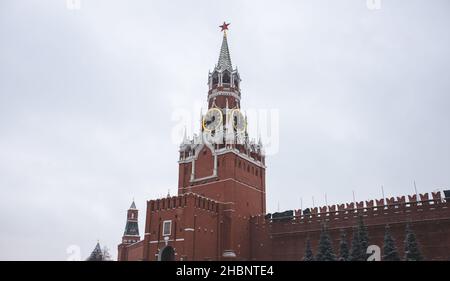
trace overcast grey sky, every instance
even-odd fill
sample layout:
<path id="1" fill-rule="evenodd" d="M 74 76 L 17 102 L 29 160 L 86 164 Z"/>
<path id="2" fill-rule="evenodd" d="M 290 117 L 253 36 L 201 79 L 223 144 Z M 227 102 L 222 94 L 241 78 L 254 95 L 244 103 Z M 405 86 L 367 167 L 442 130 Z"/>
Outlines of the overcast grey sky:
<path id="1" fill-rule="evenodd" d="M 143 233 L 145 201 L 175 191 L 177 186 L 177 145 L 172 142 L 173 112 L 182 108 L 192 110 L 196 102 L 206 104 L 208 70 L 212 69 L 217 60 L 222 37 L 217 26 L 225 20 L 231 22 L 228 39 L 233 64 L 238 66 L 242 79 L 242 108 L 278 108 L 280 115 L 280 151 L 267 159 L 267 204 L 269 212 L 300 207 L 300 197 L 304 207 L 310 206 L 314 195 L 316 205 L 323 205 L 326 192 L 329 204 L 350 202 L 354 189 L 357 201 L 381 197 L 380 185 L 384 185 L 386 195 L 394 196 L 414 193 L 413 180 L 421 192 L 450 187 L 450 63 L 449 1 L 381 0 L 381 10 L 368 10 L 366 0 L 224 1 L 143 1 L 81 0 L 81 10 L 67 10 L 66 0 L 1 0 L 0 5 L 0 259 L 66 260 L 68 245 L 79 245 L 83 259 L 90 253 L 98 239 L 110 248 L 114 258 L 124 229 L 127 210 L 134 196 L 140 212 L 140 229 Z"/>

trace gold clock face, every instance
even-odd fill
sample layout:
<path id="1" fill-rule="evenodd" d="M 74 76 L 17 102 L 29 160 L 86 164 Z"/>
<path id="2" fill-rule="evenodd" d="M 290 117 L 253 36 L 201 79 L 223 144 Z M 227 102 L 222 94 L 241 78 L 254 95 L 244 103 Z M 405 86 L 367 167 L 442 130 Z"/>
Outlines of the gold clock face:
<path id="1" fill-rule="evenodd" d="M 231 113 L 231 119 L 233 126 L 237 131 L 241 132 L 245 130 L 247 125 L 246 122 L 245 118 L 241 111 L 238 109 L 233 109 Z"/>
<path id="2" fill-rule="evenodd" d="M 220 109 L 216 108 L 210 108 L 204 116 L 202 124 L 205 131 L 212 131 L 214 130 L 222 124 L 222 113 Z"/>

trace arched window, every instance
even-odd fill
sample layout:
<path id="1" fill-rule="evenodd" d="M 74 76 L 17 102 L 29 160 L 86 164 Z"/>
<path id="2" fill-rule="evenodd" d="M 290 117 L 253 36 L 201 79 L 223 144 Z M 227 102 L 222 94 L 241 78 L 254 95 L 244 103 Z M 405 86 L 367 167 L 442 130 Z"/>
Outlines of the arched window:
<path id="1" fill-rule="evenodd" d="M 216 87 L 219 81 L 217 72 L 216 71 L 213 75 L 212 80 L 212 84 L 213 88 L 215 85 Z"/>
<path id="2" fill-rule="evenodd" d="M 222 79 L 222 83 L 225 84 L 229 84 L 231 83 L 230 76 L 229 72 L 227 71 L 226 70 L 223 74 Z"/>

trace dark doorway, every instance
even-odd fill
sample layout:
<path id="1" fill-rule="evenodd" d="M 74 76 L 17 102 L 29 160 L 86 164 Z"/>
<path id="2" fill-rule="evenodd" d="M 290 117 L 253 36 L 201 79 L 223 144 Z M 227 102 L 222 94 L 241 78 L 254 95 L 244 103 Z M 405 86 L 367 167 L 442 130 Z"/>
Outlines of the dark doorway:
<path id="1" fill-rule="evenodd" d="M 165 246 L 161 251 L 160 256 L 160 261 L 174 261 L 175 259 L 175 252 L 173 248 L 174 247 L 169 246 Z"/>

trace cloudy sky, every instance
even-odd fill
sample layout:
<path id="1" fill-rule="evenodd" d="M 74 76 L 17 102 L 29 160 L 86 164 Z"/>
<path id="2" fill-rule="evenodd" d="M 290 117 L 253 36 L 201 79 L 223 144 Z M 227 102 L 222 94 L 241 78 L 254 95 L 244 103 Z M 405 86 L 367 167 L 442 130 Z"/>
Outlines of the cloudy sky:
<path id="1" fill-rule="evenodd" d="M 242 108 L 275 109 L 279 112 L 279 151 L 267 158 L 267 204 L 269 212 L 280 210 L 311 206 L 313 196 L 316 205 L 323 205 L 325 193 L 329 204 L 352 201 L 352 190 L 358 200 L 380 198 L 382 184 L 387 197 L 414 193 L 413 180 L 420 192 L 450 188 L 450 32 L 450 1 L 381 0 L 381 9 L 369 9 L 365 0 L 225 1 L 143 1 L 81 0 L 81 10 L 67 9 L 66 0 L 1 0 L 0 5 L 0 260 L 66 260 L 70 255 L 66 250 L 72 245 L 79 247 L 82 259 L 88 255 L 98 241 L 110 248 L 114 257 L 125 226 L 126 211 L 134 197 L 141 212 L 140 228 L 142 233 L 146 200 L 175 192 L 177 185 L 177 142 L 173 140 L 174 128 L 179 123 L 174 117 L 174 112 L 190 111 L 194 122 L 198 123 L 198 105 L 206 105 L 207 75 L 217 61 L 221 40 L 218 25 L 225 20 L 230 22 L 229 41 L 232 60 L 242 75 Z"/>

